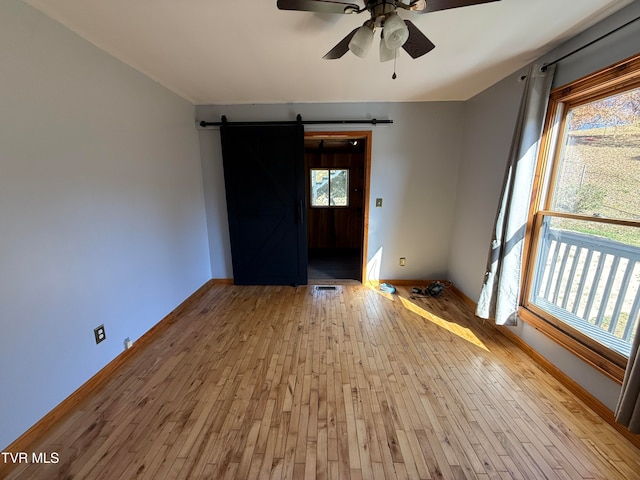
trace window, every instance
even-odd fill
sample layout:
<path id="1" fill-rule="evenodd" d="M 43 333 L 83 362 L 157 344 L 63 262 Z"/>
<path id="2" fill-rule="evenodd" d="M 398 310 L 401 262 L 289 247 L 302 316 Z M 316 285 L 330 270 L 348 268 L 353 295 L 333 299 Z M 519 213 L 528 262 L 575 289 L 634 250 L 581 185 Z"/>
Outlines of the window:
<path id="1" fill-rule="evenodd" d="M 530 250 L 524 309 L 533 315 L 522 315 L 563 345 L 600 368 L 612 378 L 621 381 L 640 316 L 640 58 L 627 61 L 624 69 L 611 68 L 552 92 L 532 209 L 531 222 Z"/>
<path id="2" fill-rule="evenodd" d="M 348 193 L 349 173 L 349 169 L 310 168 L 311 182 L 311 207 L 347 207 L 349 203 Z"/>

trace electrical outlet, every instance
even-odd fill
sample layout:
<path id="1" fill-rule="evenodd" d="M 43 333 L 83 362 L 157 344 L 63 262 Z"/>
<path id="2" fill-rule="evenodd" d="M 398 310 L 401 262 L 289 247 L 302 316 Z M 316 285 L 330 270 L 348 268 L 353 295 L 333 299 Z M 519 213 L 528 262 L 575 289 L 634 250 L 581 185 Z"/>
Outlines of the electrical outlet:
<path id="1" fill-rule="evenodd" d="M 376 198 L 376 207 L 382 207 L 382 200 L 383 202 L 382 198 Z"/>
<path id="2" fill-rule="evenodd" d="M 96 344 L 98 344 L 107 338 L 106 337 L 105 329 L 104 325 L 100 325 L 94 329 L 94 333 Z"/>
<path id="3" fill-rule="evenodd" d="M 406 258 L 404 257 L 400 257 L 400 258 L 399 262 L 400 266 L 406 266 Z"/>

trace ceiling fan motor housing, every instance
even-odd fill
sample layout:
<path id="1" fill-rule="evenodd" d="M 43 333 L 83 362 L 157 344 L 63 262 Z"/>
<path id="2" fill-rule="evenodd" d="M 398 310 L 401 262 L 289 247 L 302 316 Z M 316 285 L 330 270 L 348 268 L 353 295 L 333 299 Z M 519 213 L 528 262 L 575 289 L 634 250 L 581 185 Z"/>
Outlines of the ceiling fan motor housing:
<path id="1" fill-rule="evenodd" d="M 367 2 L 366 9 L 371 13 L 371 19 L 375 24 L 377 28 L 383 26 L 384 20 L 390 15 L 396 12 L 396 2 L 393 0 L 370 0 Z"/>

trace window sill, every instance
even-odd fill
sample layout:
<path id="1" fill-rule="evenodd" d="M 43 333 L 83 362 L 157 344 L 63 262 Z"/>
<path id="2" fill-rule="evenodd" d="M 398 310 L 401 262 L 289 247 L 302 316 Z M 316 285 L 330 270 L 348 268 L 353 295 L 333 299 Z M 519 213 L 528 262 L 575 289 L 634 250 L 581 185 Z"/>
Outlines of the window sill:
<path id="1" fill-rule="evenodd" d="M 534 312 L 534 306 L 530 309 L 521 307 L 518 313 L 521 319 L 569 351 L 606 376 L 619 384 L 623 381 L 627 359 L 616 352 L 607 349 L 580 332 L 564 324 L 562 329 L 555 325 L 551 319 L 545 319 L 544 312 Z M 608 350 L 606 354 L 601 350 Z"/>
<path id="2" fill-rule="evenodd" d="M 348 209 L 350 205 L 310 205 L 308 206 L 312 209 Z"/>

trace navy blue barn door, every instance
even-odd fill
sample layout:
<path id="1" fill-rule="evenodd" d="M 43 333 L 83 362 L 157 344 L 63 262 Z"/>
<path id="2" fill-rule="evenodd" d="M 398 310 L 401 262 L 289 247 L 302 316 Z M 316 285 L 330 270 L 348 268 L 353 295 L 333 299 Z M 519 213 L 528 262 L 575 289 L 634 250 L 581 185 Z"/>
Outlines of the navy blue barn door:
<path id="1" fill-rule="evenodd" d="M 306 203 L 304 173 L 304 127 L 300 125 L 274 126 L 236 126 L 222 125 L 221 130 L 222 151 L 231 246 L 234 283 L 241 285 L 301 285 L 307 283 L 307 270 Z"/>

